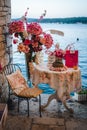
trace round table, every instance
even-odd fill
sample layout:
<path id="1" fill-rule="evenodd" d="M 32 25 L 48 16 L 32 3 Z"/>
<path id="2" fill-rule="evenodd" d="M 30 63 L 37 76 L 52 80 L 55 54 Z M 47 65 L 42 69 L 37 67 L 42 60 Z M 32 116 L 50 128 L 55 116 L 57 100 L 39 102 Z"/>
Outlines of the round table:
<path id="1" fill-rule="evenodd" d="M 68 110 L 72 112 L 72 109 L 67 106 L 66 101 L 66 100 L 70 98 L 70 93 L 74 91 L 78 91 L 80 90 L 82 85 L 81 84 L 81 72 L 79 68 L 75 70 L 76 69 L 70 68 L 66 69 L 68 70 L 62 71 L 53 71 L 49 70 L 49 69 L 46 63 L 41 64 L 37 65 L 35 63 L 34 68 L 35 68 L 33 73 L 32 80 L 36 87 L 39 83 L 46 83 L 50 85 L 50 87 L 56 90 L 56 94 L 50 96 L 46 105 L 44 106 L 43 107 L 43 108 L 47 107 L 52 99 L 57 98 L 58 101 L 60 99 L 64 105 Z"/>

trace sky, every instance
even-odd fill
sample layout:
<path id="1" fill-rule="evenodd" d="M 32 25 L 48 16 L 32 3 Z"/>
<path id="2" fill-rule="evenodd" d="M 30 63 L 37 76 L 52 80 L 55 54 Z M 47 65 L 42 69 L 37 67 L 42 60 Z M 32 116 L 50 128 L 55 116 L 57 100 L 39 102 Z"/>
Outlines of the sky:
<path id="1" fill-rule="evenodd" d="M 27 17 L 34 18 L 38 18 L 43 14 L 44 10 L 47 10 L 47 14 L 46 14 L 45 18 L 58 18 L 73 17 L 80 17 L 84 16 L 87 17 L 87 0 L 22 0 L 24 1 L 20 0 L 11 0 L 11 14 L 12 18 L 15 18 L 20 17 L 24 15 L 28 7 L 29 9 Z"/>

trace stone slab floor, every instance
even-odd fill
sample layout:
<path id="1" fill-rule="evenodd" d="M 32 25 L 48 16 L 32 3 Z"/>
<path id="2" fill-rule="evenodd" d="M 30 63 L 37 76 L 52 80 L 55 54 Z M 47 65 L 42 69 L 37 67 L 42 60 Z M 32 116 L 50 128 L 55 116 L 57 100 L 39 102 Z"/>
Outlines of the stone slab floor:
<path id="1" fill-rule="evenodd" d="M 61 102 L 57 102 L 55 99 L 51 101 L 51 102 L 48 107 L 43 110 L 45 111 L 42 111 L 42 116 L 41 118 L 39 117 L 38 100 L 31 100 L 30 103 L 30 115 L 31 116 L 27 117 L 27 104 L 25 100 L 22 100 L 20 103 L 20 111 L 18 114 L 17 109 L 17 100 L 15 97 L 14 102 L 15 106 L 13 110 L 9 110 L 8 112 L 8 116 L 4 128 L 3 126 L 3 130 L 87 130 L 87 102 L 83 102 L 81 103 L 74 101 L 68 100 L 67 103 L 69 107 L 73 108 L 74 112 L 73 114 L 69 113 L 65 108 Z M 51 95 L 43 94 L 41 96 L 42 105 L 43 105 L 47 102 L 48 98 Z"/>

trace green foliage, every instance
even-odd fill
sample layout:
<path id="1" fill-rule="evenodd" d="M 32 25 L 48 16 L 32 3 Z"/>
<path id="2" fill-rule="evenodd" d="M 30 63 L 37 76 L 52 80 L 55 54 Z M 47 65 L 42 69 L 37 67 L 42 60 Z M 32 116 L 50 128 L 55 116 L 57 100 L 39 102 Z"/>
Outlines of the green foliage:
<path id="1" fill-rule="evenodd" d="M 80 94 L 87 94 L 87 90 L 84 89 L 79 92 L 77 93 Z"/>

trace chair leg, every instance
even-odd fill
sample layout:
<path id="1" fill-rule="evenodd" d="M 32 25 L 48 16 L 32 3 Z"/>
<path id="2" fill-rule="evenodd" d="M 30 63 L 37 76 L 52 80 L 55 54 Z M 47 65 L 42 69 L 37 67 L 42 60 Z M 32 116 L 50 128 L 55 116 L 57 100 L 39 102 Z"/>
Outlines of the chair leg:
<path id="1" fill-rule="evenodd" d="M 20 98 L 18 96 L 18 111 L 19 113 L 19 108 Z"/>
<path id="2" fill-rule="evenodd" d="M 9 100 L 10 98 L 10 87 L 9 89 Z"/>
<path id="3" fill-rule="evenodd" d="M 27 104 L 28 116 L 30 115 L 29 110 L 29 99 L 27 99 Z"/>
<path id="4" fill-rule="evenodd" d="M 40 117 L 42 117 L 41 112 L 41 95 L 39 95 L 39 107 Z"/>

